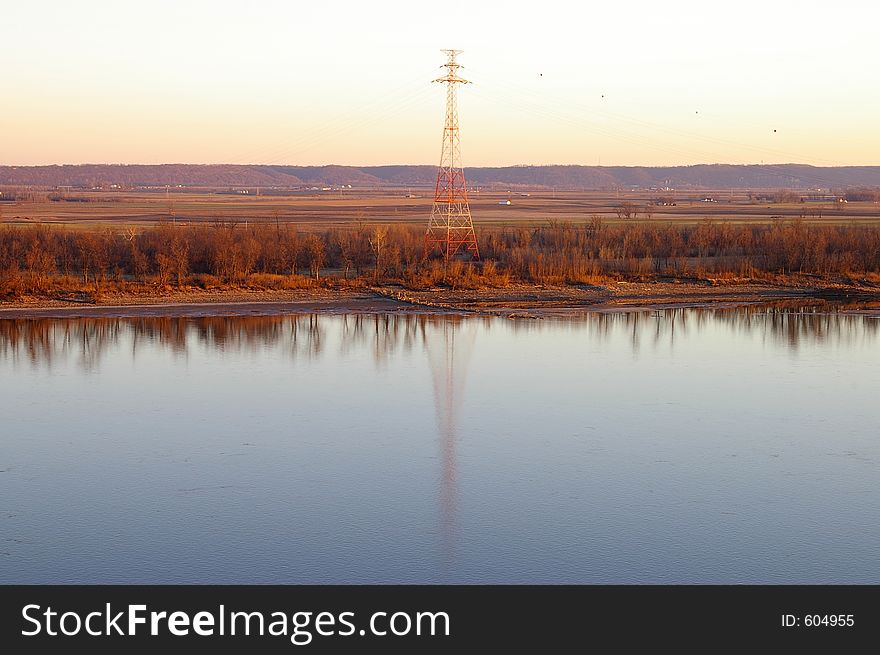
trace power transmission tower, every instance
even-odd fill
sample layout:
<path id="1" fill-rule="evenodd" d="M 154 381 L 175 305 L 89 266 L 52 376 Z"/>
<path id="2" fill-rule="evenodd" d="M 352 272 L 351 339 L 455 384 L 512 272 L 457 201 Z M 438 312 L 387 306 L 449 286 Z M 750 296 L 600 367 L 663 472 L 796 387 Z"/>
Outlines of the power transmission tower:
<path id="1" fill-rule="evenodd" d="M 447 84 L 446 114 L 441 155 L 431 215 L 426 235 L 426 255 L 439 248 L 447 262 L 459 253 L 479 259 L 479 251 L 468 202 L 467 188 L 461 161 L 457 103 L 457 85 L 470 83 L 458 75 L 458 70 L 461 66 L 456 61 L 459 50 L 446 49 L 442 51 L 447 55 L 446 75 L 433 81 Z"/>

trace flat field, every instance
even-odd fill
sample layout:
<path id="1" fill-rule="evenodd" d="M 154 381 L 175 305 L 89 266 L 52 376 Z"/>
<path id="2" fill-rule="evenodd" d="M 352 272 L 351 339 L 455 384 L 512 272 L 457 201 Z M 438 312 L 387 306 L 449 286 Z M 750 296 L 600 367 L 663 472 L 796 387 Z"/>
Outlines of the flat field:
<path id="1" fill-rule="evenodd" d="M 250 188 L 247 194 L 210 189 L 162 191 L 103 191 L 35 192 L 31 198 L 0 202 L 0 220 L 8 224 L 42 223 L 84 227 L 112 223 L 121 226 L 146 226 L 168 221 L 184 223 L 239 222 L 245 221 L 290 223 L 318 227 L 358 223 L 426 223 L 432 205 L 432 189 L 382 189 L 315 191 L 259 192 Z M 743 190 L 668 192 L 642 191 L 557 191 L 511 192 L 483 190 L 470 194 L 471 211 L 476 225 L 538 225 L 553 221 L 581 223 L 598 214 L 608 222 L 652 221 L 691 224 L 707 219 L 740 223 L 763 223 L 800 217 L 806 222 L 828 224 L 880 224 L 880 202 L 838 202 L 831 200 L 806 200 L 802 202 L 775 202 L 759 197 L 768 194 Z"/>

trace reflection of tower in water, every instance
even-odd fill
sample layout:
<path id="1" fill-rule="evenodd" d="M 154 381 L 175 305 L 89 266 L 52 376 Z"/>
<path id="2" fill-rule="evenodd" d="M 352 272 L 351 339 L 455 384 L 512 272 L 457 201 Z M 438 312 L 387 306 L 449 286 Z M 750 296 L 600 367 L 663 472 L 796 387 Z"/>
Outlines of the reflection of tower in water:
<path id="1" fill-rule="evenodd" d="M 460 317 L 451 316 L 440 319 L 422 322 L 423 337 L 432 372 L 435 406 L 440 444 L 441 471 L 439 491 L 440 513 L 440 529 L 443 556 L 447 561 L 453 557 L 457 531 L 457 508 L 458 490 L 456 450 L 461 409 L 463 401 L 467 369 L 476 334 L 476 325 L 474 321 L 465 321 Z"/>

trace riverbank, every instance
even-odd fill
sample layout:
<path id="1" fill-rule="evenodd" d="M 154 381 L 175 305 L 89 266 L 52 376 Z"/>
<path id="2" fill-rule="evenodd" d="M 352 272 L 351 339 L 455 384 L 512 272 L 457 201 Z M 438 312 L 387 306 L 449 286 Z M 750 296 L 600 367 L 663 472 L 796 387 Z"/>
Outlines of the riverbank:
<path id="1" fill-rule="evenodd" d="M 870 313 L 880 311 L 880 290 L 877 286 L 800 280 L 785 284 L 767 283 L 671 280 L 673 281 L 613 282 L 600 286 L 549 287 L 520 285 L 472 290 L 439 289 L 414 291 L 397 286 L 383 286 L 367 288 L 319 288 L 281 291 L 249 289 L 207 290 L 192 288 L 152 294 L 106 293 L 94 303 L 68 299 L 27 297 L 11 302 L 0 302 L 0 319 L 96 316 L 212 316 L 271 315 L 291 313 L 351 313 L 406 312 L 475 313 L 506 316 L 565 314 L 587 311 L 615 311 L 794 301 L 827 301 L 851 303 Z"/>

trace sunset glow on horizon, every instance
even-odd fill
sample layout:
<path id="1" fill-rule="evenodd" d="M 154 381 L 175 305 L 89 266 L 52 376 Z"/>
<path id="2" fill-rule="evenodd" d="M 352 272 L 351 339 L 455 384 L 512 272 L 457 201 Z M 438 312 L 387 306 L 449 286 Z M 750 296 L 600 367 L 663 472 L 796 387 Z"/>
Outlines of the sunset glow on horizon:
<path id="1" fill-rule="evenodd" d="M 133 6 L 99 0 L 62 4 L 38 0 L 6 6 L 0 52 L 4 67 L 0 135 L 0 166 L 70 163 L 238 163 L 312 165 L 435 164 L 439 154 L 445 98 L 441 85 L 431 83 L 445 62 L 440 48 L 461 48 L 462 75 L 474 83 L 459 89 L 463 158 L 468 167 L 526 164 L 673 165 L 704 163 L 801 163 L 819 165 L 880 165 L 880 130 L 876 125 L 880 96 L 876 30 L 879 6 L 847 0 L 834 4 L 743 1 L 720 6 L 691 1 L 620 3 L 598 7 L 561 2 L 451 2 L 443 6 L 456 20 L 445 20 L 436 7 L 397 1 L 320 5 L 259 1 L 245 9 L 233 2 L 159 2 Z"/>

